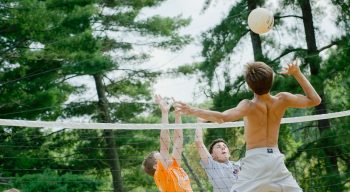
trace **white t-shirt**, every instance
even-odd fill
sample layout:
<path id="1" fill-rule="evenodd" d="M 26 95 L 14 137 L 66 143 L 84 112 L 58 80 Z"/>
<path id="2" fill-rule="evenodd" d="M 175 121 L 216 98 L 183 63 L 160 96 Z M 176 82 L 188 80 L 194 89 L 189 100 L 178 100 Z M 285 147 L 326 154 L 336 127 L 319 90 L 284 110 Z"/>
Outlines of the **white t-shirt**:
<path id="1" fill-rule="evenodd" d="M 201 161 L 200 162 L 201 165 L 205 170 L 209 179 L 213 186 L 213 191 L 216 192 L 230 192 L 231 189 L 234 183 L 237 179 L 238 174 L 240 167 L 240 163 L 238 162 L 228 161 L 224 163 L 222 163 L 215 161 L 211 156 L 209 157 L 208 158 L 208 163 L 206 164 Z"/>

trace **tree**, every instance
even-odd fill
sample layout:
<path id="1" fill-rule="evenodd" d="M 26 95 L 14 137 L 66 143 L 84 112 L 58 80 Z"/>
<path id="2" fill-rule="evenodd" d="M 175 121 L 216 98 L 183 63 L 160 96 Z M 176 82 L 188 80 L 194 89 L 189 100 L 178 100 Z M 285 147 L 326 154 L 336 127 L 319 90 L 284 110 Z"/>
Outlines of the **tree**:
<path id="1" fill-rule="evenodd" d="M 155 16 L 144 20 L 137 20 L 137 17 L 143 7 L 149 7 L 157 5 L 162 1 L 152 0 L 143 2 L 137 1 L 125 1 L 121 2 L 105 1 L 99 1 L 98 4 L 100 12 L 90 24 L 96 34 L 93 41 L 97 45 L 102 45 L 94 49 L 82 50 L 85 54 L 81 59 L 85 59 L 84 56 L 93 56 L 92 60 L 99 62 L 102 66 L 95 63 L 91 63 L 91 68 L 82 72 L 82 74 L 93 76 L 95 83 L 99 101 L 97 106 L 99 111 L 93 113 L 97 115 L 100 122 L 119 122 L 126 119 L 122 116 L 130 117 L 134 113 L 125 115 L 119 112 L 119 109 L 110 109 L 108 99 L 119 99 L 123 102 L 123 97 L 131 99 L 135 102 L 138 100 L 148 100 L 150 97 L 150 84 L 158 73 L 137 69 L 133 69 L 133 65 L 143 62 L 150 56 L 146 53 L 136 54 L 132 53 L 137 44 L 129 43 L 130 39 L 116 38 L 115 36 L 131 33 L 136 37 L 148 37 L 154 40 L 145 45 L 152 47 L 178 49 L 187 43 L 191 39 L 187 36 L 182 37 L 178 34 L 177 30 L 190 22 L 179 17 L 175 18 L 163 18 L 159 16 Z M 109 150 L 104 155 L 110 159 L 108 162 L 113 178 L 114 191 L 123 191 L 121 172 L 122 168 L 120 164 L 116 145 L 115 132 L 108 130 L 103 131 L 106 142 L 106 146 Z M 113 71 L 124 72 L 117 75 L 111 75 Z M 107 35 L 107 32 L 113 33 L 115 37 Z M 76 71 L 72 71 L 73 74 L 78 75 Z M 137 112 L 142 112 L 142 106 Z M 113 114 L 118 114 L 121 116 L 113 116 Z M 119 11 L 125 9 L 126 11 Z M 108 79 L 110 83 L 107 83 Z"/>
<path id="2" fill-rule="evenodd" d="M 323 101 L 322 100 L 321 104 L 315 107 L 316 111 L 316 114 L 320 114 L 327 113 L 326 99 L 324 95 L 324 88 L 323 83 L 319 83 L 320 81 L 319 76 L 320 78 L 320 66 L 321 58 L 320 58 L 316 43 L 315 30 L 313 23 L 313 18 L 310 1 L 308 0 L 299 0 L 298 2 L 301 8 L 306 40 L 307 48 L 307 56 L 305 59 L 306 63 L 308 64 L 310 69 L 311 77 L 313 79 L 312 83 L 319 86 L 316 87 L 317 92 L 319 93 Z M 338 166 L 337 153 L 335 149 L 325 148 L 325 154 L 327 157 L 327 159 L 332 166 L 326 166 L 327 171 L 328 175 L 333 175 L 335 176 L 334 180 L 328 183 L 332 183 L 339 180 L 339 173 Z M 321 134 L 322 135 L 326 131 L 330 129 L 330 121 L 327 119 L 318 121 L 318 128 Z M 333 141 L 327 137 L 321 140 L 331 146 L 333 145 Z M 336 185 L 333 189 L 337 191 L 341 191 L 343 190 L 340 185 Z"/>

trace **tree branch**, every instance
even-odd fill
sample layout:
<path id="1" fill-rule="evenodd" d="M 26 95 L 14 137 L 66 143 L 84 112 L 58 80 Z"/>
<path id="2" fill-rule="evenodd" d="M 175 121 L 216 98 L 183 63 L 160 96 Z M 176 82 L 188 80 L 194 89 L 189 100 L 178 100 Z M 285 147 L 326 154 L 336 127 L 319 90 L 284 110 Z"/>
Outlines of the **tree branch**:
<path id="1" fill-rule="evenodd" d="M 237 86 L 236 90 L 235 95 L 237 95 L 241 88 L 245 83 L 245 81 L 243 81 Z"/>
<path id="2" fill-rule="evenodd" d="M 280 59 L 286 55 L 290 54 L 289 53 L 301 51 L 306 51 L 306 49 L 300 48 L 294 48 L 290 49 L 287 49 L 282 52 L 281 55 L 271 61 L 274 62 Z"/>
<path id="3" fill-rule="evenodd" d="M 300 48 L 290 48 L 292 49 L 287 49 L 282 52 L 281 55 L 271 61 L 274 62 L 280 59 L 286 55 L 290 54 L 289 53 L 301 51 L 307 51 L 306 49 Z M 338 41 L 334 41 L 330 43 L 330 44 L 323 47 L 317 50 L 317 53 L 319 53 L 333 46 L 338 44 L 339 43 Z"/>
<path id="4" fill-rule="evenodd" d="M 66 76 L 61 80 L 56 84 L 59 84 L 65 82 L 70 79 L 81 76 L 83 75 L 76 74 L 76 75 L 67 76 L 66 78 Z"/>
<path id="5" fill-rule="evenodd" d="M 292 17 L 300 19 L 304 19 L 303 18 L 302 16 L 294 15 L 286 15 L 282 16 L 275 16 L 274 19 L 278 19 Z"/>
<path id="6" fill-rule="evenodd" d="M 335 45 L 338 45 L 338 41 L 334 41 L 330 43 L 330 44 L 323 47 L 317 50 L 318 52 L 319 53 L 329 48 L 330 48 Z"/>

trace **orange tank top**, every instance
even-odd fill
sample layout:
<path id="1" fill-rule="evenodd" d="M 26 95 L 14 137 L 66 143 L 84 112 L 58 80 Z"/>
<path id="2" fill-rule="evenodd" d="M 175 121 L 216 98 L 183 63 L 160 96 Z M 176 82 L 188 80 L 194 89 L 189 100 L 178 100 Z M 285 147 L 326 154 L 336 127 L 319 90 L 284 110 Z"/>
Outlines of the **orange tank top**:
<path id="1" fill-rule="evenodd" d="M 173 161 L 167 170 L 158 159 L 157 163 L 157 167 L 154 175 L 154 179 L 156 184 L 158 188 L 161 192 L 192 192 L 192 191 L 189 178 L 185 171 L 179 166 L 174 158 L 173 157 Z"/>

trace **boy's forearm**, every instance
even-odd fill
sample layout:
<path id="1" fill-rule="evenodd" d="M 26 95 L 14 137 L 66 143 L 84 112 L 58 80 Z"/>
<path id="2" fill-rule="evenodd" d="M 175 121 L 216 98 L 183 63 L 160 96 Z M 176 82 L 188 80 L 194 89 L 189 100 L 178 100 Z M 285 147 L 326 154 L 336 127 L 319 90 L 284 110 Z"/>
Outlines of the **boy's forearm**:
<path id="1" fill-rule="evenodd" d="M 182 152 L 183 144 L 183 130 L 181 129 L 175 129 L 174 132 L 173 141 L 174 139 L 173 143 L 174 141 L 174 146 L 172 147 L 176 148 L 176 150 L 180 153 Z"/>
<path id="2" fill-rule="evenodd" d="M 182 120 L 181 115 L 177 114 L 175 114 L 175 123 L 178 124 L 182 123 Z"/>
<path id="3" fill-rule="evenodd" d="M 182 146 L 183 140 L 183 130 L 181 129 L 174 129 L 174 145 L 177 144 Z M 180 124 L 181 122 L 181 115 L 175 114 L 175 122 L 176 124 Z"/>
<path id="4" fill-rule="evenodd" d="M 167 150 L 169 149 L 170 141 L 170 136 L 169 129 L 161 129 L 160 134 L 160 140 L 161 146 L 161 150 Z M 167 124 L 169 123 L 168 118 L 168 112 L 162 111 L 162 117 L 161 115 L 162 120 L 162 124 Z"/>
<path id="5" fill-rule="evenodd" d="M 195 144 L 201 158 L 201 161 L 205 164 L 209 163 L 208 162 L 208 158 L 210 155 L 203 141 L 203 129 L 201 128 L 197 128 L 195 132 Z"/>
<path id="6" fill-rule="evenodd" d="M 196 133 L 195 136 L 195 144 L 198 150 L 201 150 L 205 148 L 205 145 L 203 141 L 202 135 L 200 135 Z"/>
<path id="7" fill-rule="evenodd" d="M 169 116 L 168 112 L 162 111 L 162 117 L 161 115 L 162 120 L 161 118 L 162 124 L 168 124 L 169 123 L 168 116 Z"/>
<path id="8" fill-rule="evenodd" d="M 316 102 L 320 102 L 321 100 L 320 96 L 318 94 L 307 78 L 301 73 L 298 73 L 293 75 L 294 77 L 298 82 L 302 88 L 307 97 L 312 100 Z"/>
<path id="9" fill-rule="evenodd" d="M 206 120 L 219 123 L 223 123 L 224 121 L 222 115 L 222 113 L 214 111 L 207 110 L 191 107 L 190 111 L 189 109 L 189 114 L 195 116 L 199 117 Z"/>
<path id="10" fill-rule="evenodd" d="M 173 141 L 174 143 L 173 148 L 173 152 L 172 156 L 179 162 L 181 161 L 181 156 L 183 149 L 183 130 L 181 129 L 174 129 Z M 177 124 L 181 123 L 181 115 L 179 113 L 175 113 L 175 123 Z"/>
<path id="11" fill-rule="evenodd" d="M 170 134 L 168 129 L 162 129 L 160 135 L 160 145 L 161 143 L 160 148 L 162 150 L 168 150 L 170 145 Z"/>
<path id="12" fill-rule="evenodd" d="M 198 145 L 203 144 L 204 146 L 203 135 L 203 129 L 201 128 L 197 128 L 195 131 L 195 139 L 194 139 L 196 144 Z"/>

